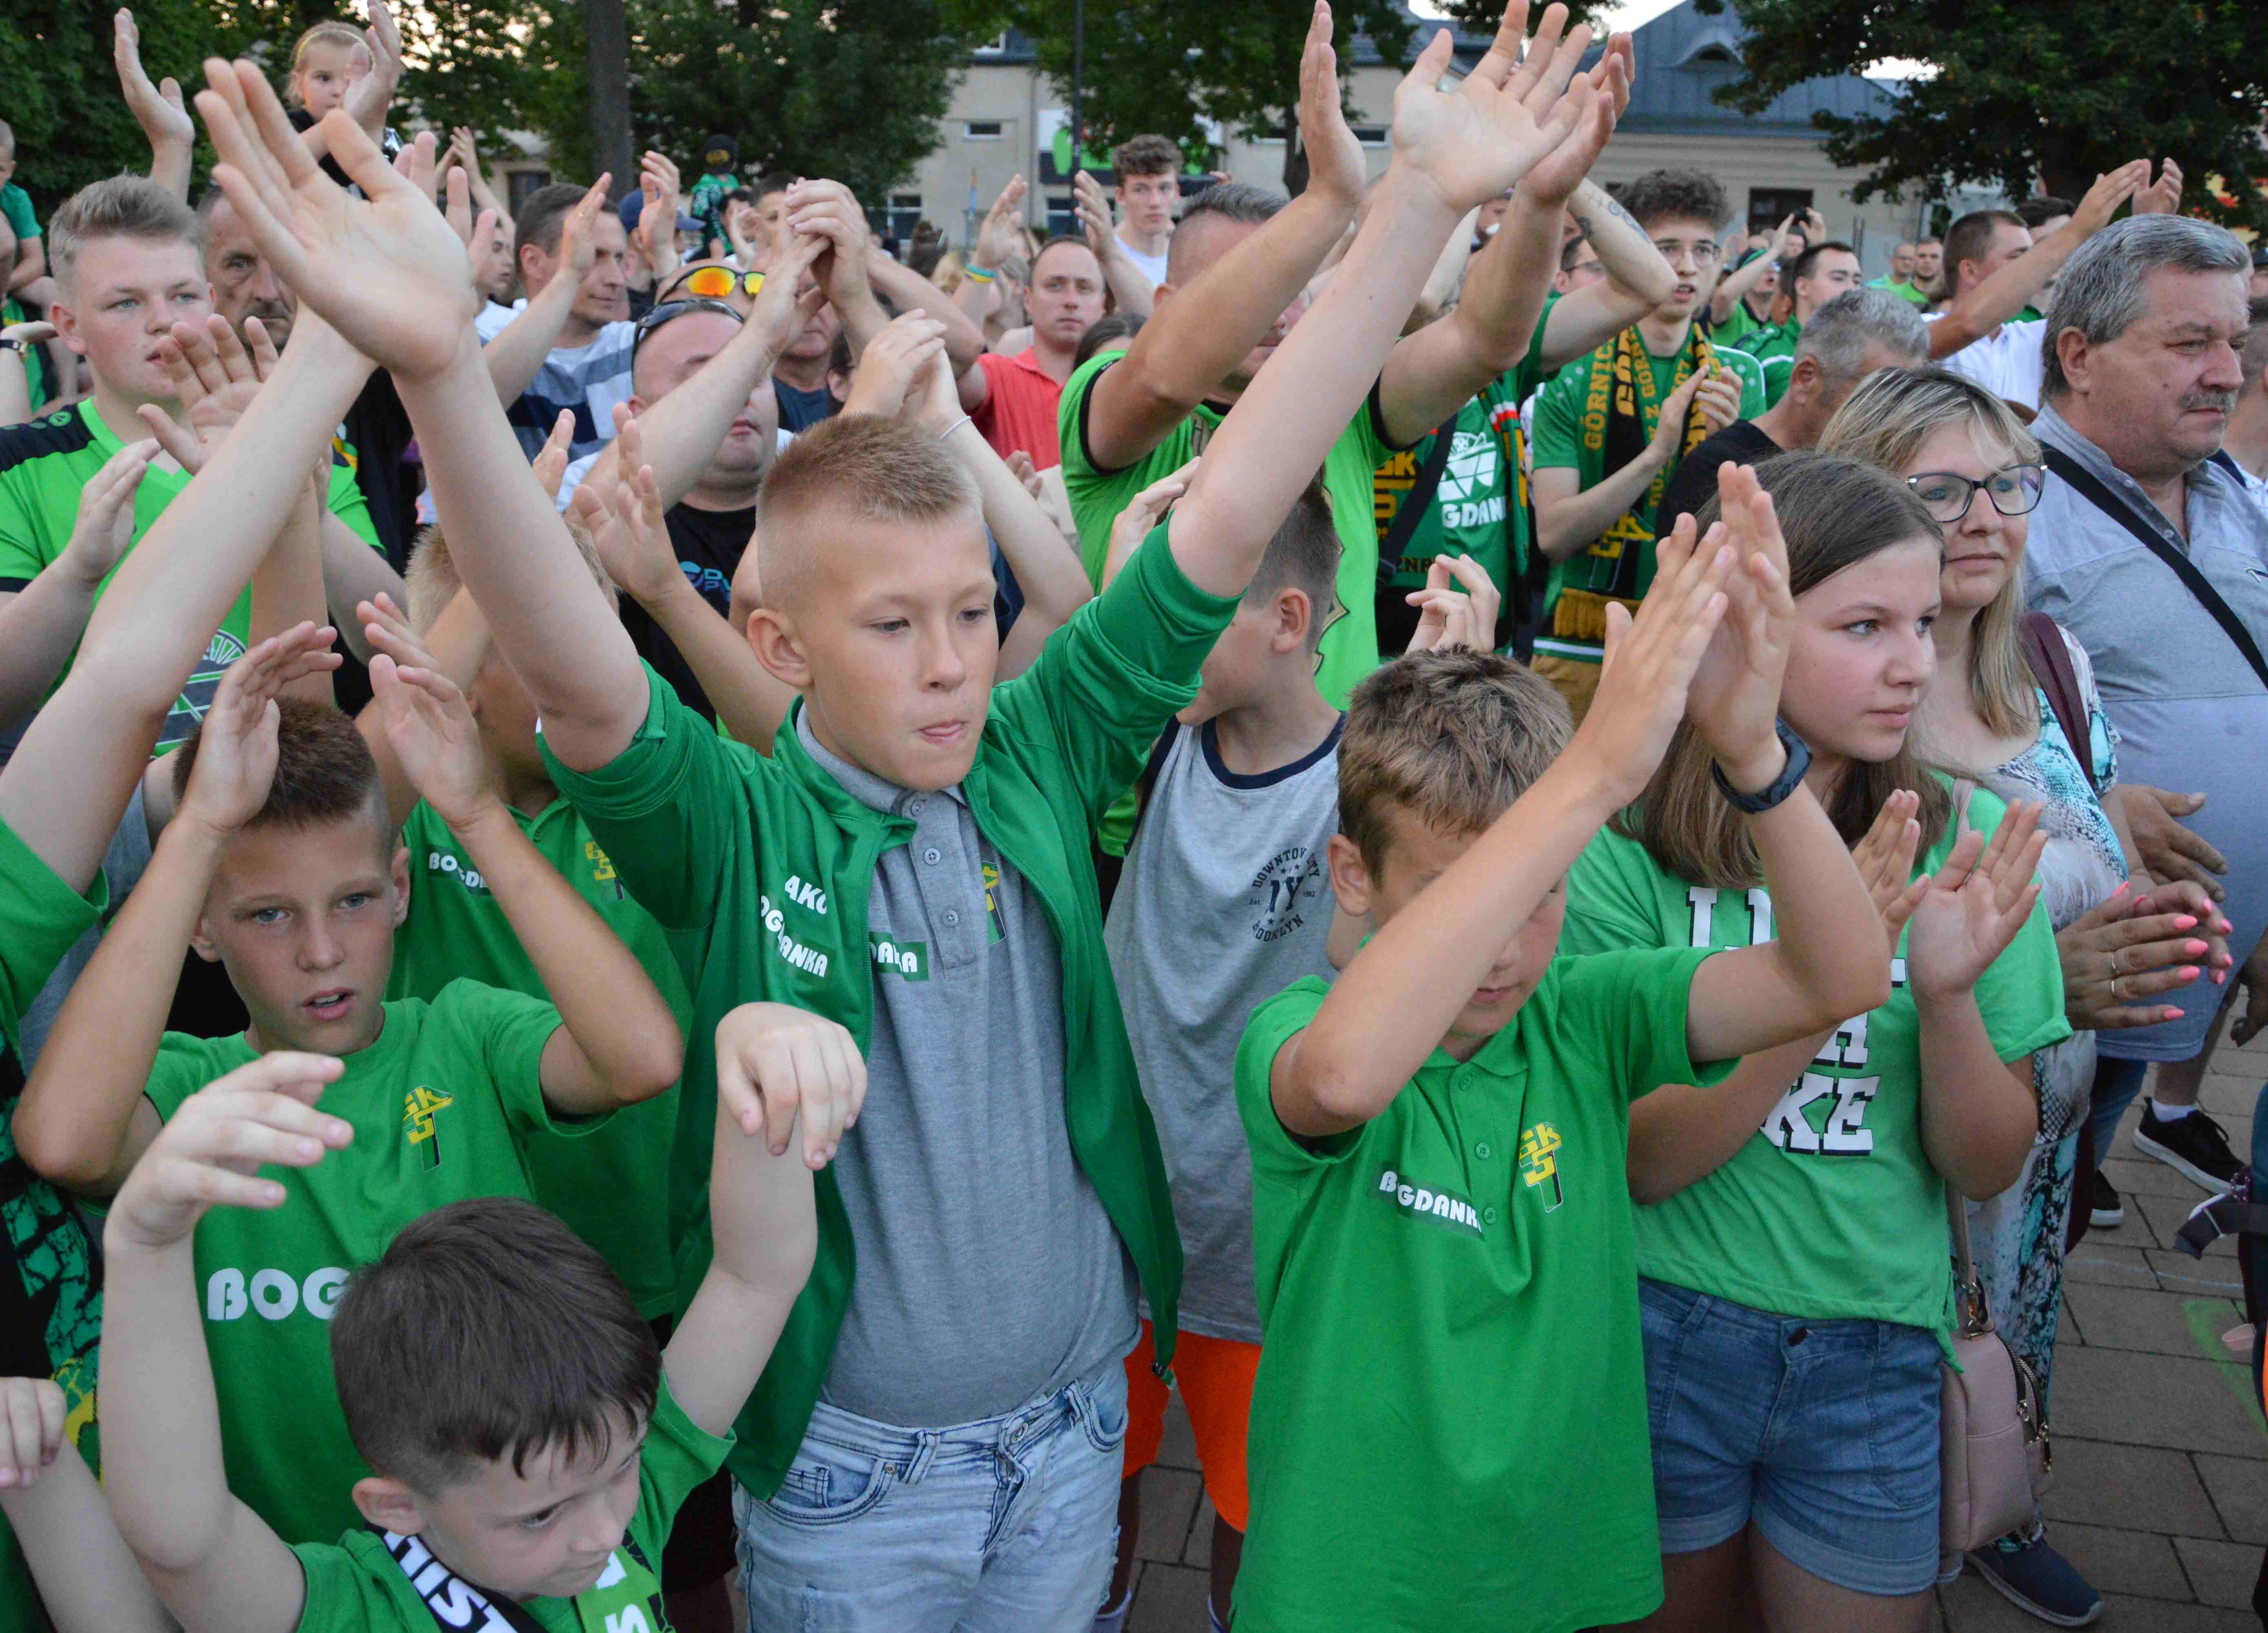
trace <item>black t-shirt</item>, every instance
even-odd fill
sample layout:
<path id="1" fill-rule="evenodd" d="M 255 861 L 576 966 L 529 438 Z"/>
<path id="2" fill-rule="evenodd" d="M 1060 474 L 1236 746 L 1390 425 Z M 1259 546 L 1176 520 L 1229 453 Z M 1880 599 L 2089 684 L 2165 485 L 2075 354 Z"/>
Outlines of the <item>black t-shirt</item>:
<path id="1" fill-rule="evenodd" d="M 733 578 L 753 533 L 756 514 L 754 506 L 722 512 L 697 509 L 681 502 L 666 513 L 665 521 L 682 573 L 720 617 L 727 615 Z M 622 603 L 622 617 L 639 654 L 673 687 L 686 704 L 713 723 L 715 708 L 677 647 L 644 610 L 626 597 Z"/>
<path id="2" fill-rule="evenodd" d="M 1681 514 L 1697 513 L 1702 504 L 1717 491 L 1719 467 L 1727 461 L 1751 465 L 1786 451 L 1752 421 L 1743 420 L 1730 424 L 1704 441 L 1683 459 L 1667 488 L 1657 515 L 1659 530 L 1666 535 Z"/>
<path id="3" fill-rule="evenodd" d="M 303 107 L 287 109 L 287 119 L 294 130 L 302 133 L 313 128 L 319 121 Z M 327 154 L 320 163 L 325 173 L 342 188 L 353 188 L 354 185 L 335 159 Z M 383 129 L 380 150 L 383 156 L 390 164 L 399 152 L 402 144 L 399 137 L 390 126 Z"/>
<path id="4" fill-rule="evenodd" d="M 815 391 L 806 391 L 793 387 L 775 376 L 772 381 L 777 403 L 780 428 L 792 433 L 799 433 L 836 414 L 841 406 L 824 386 Z"/>

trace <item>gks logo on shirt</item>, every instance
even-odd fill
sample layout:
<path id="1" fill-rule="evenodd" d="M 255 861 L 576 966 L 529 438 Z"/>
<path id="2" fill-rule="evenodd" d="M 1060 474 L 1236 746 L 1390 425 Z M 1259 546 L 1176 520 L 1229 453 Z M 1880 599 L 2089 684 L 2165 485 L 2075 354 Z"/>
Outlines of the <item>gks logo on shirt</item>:
<path id="1" fill-rule="evenodd" d="M 1377 1191 L 1390 1197 L 1397 1208 L 1405 1215 L 1435 1220 L 1476 1236 L 1484 1234 L 1480 1216 L 1469 1201 L 1447 1193 L 1410 1184 L 1393 1169 L 1386 1169 L 1381 1174 Z"/>
<path id="2" fill-rule="evenodd" d="M 436 1114 L 454 1103 L 452 1096 L 422 1086 L 413 1088 L 405 1097 L 403 1123 L 406 1139 L 411 1145 L 423 1147 L 425 1169 L 430 1171 L 438 1167 L 442 1159 Z"/>
<path id="3" fill-rule="evenodd" d="M 1559 1175 L 1557 1154 L 1565 1142 L 1552 1124 L 1541 1121 L 1521 1134 L 1518 1150 L 1519 1168 L 1525 1186 L 1532 1189 L 1549 1186 L 1544 1212 L 1555 1211 L 1564 1201 L 1564 1192 Z"/>

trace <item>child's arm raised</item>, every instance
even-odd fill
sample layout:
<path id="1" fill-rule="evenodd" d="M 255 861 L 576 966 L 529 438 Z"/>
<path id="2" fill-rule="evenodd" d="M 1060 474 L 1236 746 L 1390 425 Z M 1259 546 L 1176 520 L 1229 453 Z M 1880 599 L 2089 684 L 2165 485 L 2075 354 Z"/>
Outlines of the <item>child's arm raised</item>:
<path id="1" fill-rule="evenodd" d="M 476 299 L 462 245 L 430 200 L 385 162 L 365 137 L 336 109 L 324 120 L 335 155 L 367 196 L 352 199 L 310 159 L 256 64 L 208 63 L 210 89 L 196 99 L 224 161 L 214 174 L 270 261 L 304 299 L 393 373 L 418 434 L 438 509 L 465 581 L 538 710 L 550 748 L 572 769 L 594 770 L 619 756 L 645 716 L 650 696 L 628 633 L 585 572 L 550 499 L 542 492 L 498 407 L 469 326 Z"/>
<path id="2" fill-rule="evenodd" d="M 1727 604 L 1722 585 L 1734 563 L 1729 549 L 1665 560 L 1635 620 L 1611 609 L 1600 691 L 1574 740 L 1535 783 L 1356 954 L 1308 1024 L 1277 1053 L 1270 1069 L 1270 1097 L 1278 1119 L 1295 1135 L 1318 1139 L 1360 1127 L 1388 1105 L 1432 1051 L 1498 961 L 1509 935 L 1563 885 L 1566 871 L 1607 817 L 1641 793 L 1684 711 L 1687 690 Z"/>
<path id="3" fill-rule="evenodd" d="M 331 632 L 305 624 L 247 653 L 224 674 L 200 732 L 197 756 L 183 802 L 160 836 L 148 868 L 67 998 L 13 1114 L 12 1131 L 27 1164 L 51 1181 L 84 1195 L 114 1193 L 159 1130 L 158 1118 L 144 1094 L 165 1029 L 181 960 L 202 915 L 223 846 L 266 802 L 277 758 L 276 696 L 304 675 L 328 672 L 340 660 L 328 650 Z"/>
<path id="4" fill-rule="evenodd" d="M 833 1157 L 843 1131 L 856 1120 L 865 1088 L 865 1064 L 847 1031 L 838 1024 L 785 1005 L 754 1002 L 733 1009 L 718 1024 L 717 1042 L 718 1097 L 710 1192 L 714 1254 L 711 1267 L 663 1354 L 672 1394 L 696 1424 L 713 1434 L 727 1434 L 762 1372 L 814 1260 L 817 1238 L 811 1173 Z M 800 1134 L 800 1150 L 792 1156 L 786 1148 Z"/>
<path id="5" fill-rule="evenodd" d="M 490 648 L 487 630 L 469 595 L 460 588 L 423 637 L 417 636 L 389 596 L 361 603 L 356 611 L 370 650 L 391 656 L 397 664 L 439 673 L 466 692 L 474 688 Z M 385 733 L 383 711 L 372 701 L 357 715 L 356 723 L 376 763 L 387 798 L 389 821 L 399 829 L 422 798 Z"/>
<path id="6" fill-rule="evenodd" d="M 1393 164 L 1378 187 L 1353 246 L 1313 308 L 1291 331 L 1209 442 L 1203 462 L 1168 529 L 1174 558 L 1193 584 L 1212 595 L 1240 595 L 1249 583 L 1264 548 L 1299 492 L 1362 405 L 1447 236 L 1467 211 L 1515 182 L 1583 122 L 1594 90 L 1587 77 L 1568 81 L 1588 33 L 1581 28 L 1554 49 L 1565 11 L 1555 4 L 1528 63 L 1519 62 L 1527 0 L 1513 0 L 1491 48 L 1464 80 L 1446 92 L 1436 87 L 1451 62 L 1449 33 L 1439 32 L 1395 92 Z M 1180 304 L 1178 297 L 1138 336 L 1138 349 Z M 1238 252 L 1261 241 L 1257 233 Z"/>
<path id="7" fill-rule="evenodd" d="M 370 666 L 374 700 L 395 759 L 460 842 L 527 954 L 563 1023 L 545 1044 L 540 1070 L 544 1098 L 556 1112 L 592 1115 L 651 1098 L 677 1082 L 682 1068 L 682 1038 L 672 1012 L 630 950 L 530 841 L 500 797 L 471 710 L 455 684 L 436 671 L 404 667 L 381 651 Z"/>
<path id="8" fill-rule="evenodd" d="M 1728 1060 L 1809 1036 L 1883 1003 L 1890 993 L 1888 949 L 1874 938 L 1850 933 L 1876 913 L 1873 898 L 1830 819 L 1808 788 L 1800 784 L 1770 809 L 1745 817 L 1772 899 L 1776 939 L 1706 960 L 1694 974 L 1688 1006 L 1687 1047 L 1694 1061 Z M 1776 724 L 1794 615 L 1787 580 L 1786 549 L 1772 504 L 1749 468 L 1727 464 L 1718 472 L 1724 521 L 1709 531 L 1734 551 L 1741 571 L 1727 582 L 1732 606 L 1691 688 L 1689 715 L 1727 784 L 1744 795 L 1771 788 L 1788 765 Z M 1692 549 L 1693 521 L 1682 516 L 1657 557 L 1666 562 Z"/>
<path id="9" fill-rule="evenodd" d="M 176 1633 L 176 1625 L 163 1608 L 121 1537 L 100 1489 L 65 1433 L 66 1400 L 59 1386 L 46 1378 L 0 1378 L 0 1513 L 13 1531 L 55 1633 Z"/>
<path id="10" fill-rule="evenodd" d="M 314 1109 L 323 1088 L 343 1070 L 335 1058 L 276 1052 L 231 1073 L 184 1101 L 119 1195 L 105 1226 L 106 1300 L 101 1404 L 106 1487 L 119 1530 L 166 1607 L 189 1629 L 226 1628 L 232 1633 L 291 1633 L 305 1608 L 300 1563 L 271 1529 L 227 1489 L 216 1397 L 195 1283 L 192 1234 L 197 1220 L 213 1206 L 274 1208 L 285 1198 L 281 1184 L 257 1176 L 263 1164 L 307 1168 L 350 1142 L 350 1125 Z"/>

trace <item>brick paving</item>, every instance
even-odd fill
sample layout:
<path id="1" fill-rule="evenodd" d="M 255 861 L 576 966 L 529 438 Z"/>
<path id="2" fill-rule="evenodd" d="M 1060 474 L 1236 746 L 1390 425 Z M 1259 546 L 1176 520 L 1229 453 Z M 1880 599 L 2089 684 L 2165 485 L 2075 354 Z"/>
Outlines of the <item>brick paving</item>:
<path id="1" fill-rule="evenodd" d="M 2090 1232 L 2069 1264 L 2051 1407 L 2058 1471 L 2047 1504 L 2051 1537 L 2105 1597 L 2102 1626 L 2148 1633 L 2262 1633 L 2248 1601 L 2268 1535 L 2268 1427 L 2250 1399 L 2245 1371 L 2227 1360 L 2219 1335 L 2241 1319 L 2241 1283 L 2231 1243 L 2224 1239 L 2198 1262 L 2173 1246 L 2174 1232 L 2202 1194 L 2179 1173 L 2133 1151 L 2128 1142 L 2139 1101 L 2105 1165 L 2126 1201 L 2126 1223 L 2115 1230 Z M 1212 1509 L 1204 1497 L 1190 1430 L 1176 1400 L 1169 1415 L 1160 1464 L 1146 1474 L 1130 1633 L 1204 1633 Z M 2268 1072 L 2268 1034 L 2241 1052 L 2224 1044 L 2201 1091 L 2201 1105 L 2227 1127 L 2240 1156 L 2249 1148 L 2253 1105 Z M 1971 1570 L 1938 1594 L 1940 1633 L 2031 1633 L 2044 1626 L 2003 1600 Z"/>

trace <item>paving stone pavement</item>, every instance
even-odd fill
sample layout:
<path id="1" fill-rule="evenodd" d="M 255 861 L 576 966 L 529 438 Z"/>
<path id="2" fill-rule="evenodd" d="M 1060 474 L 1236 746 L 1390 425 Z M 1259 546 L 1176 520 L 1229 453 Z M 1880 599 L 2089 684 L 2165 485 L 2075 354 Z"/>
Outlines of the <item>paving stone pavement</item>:
<path id="1" fill-rule="evenodd" d="M 2174 1231 L 2203 1194 L 2182 1175 L 2134 1151 L 2129 1142 L 2139 1101 L 2104 1166 L 2126 1201 L 2126 1223 L 2114 1230 L 2091 1232 L 2069 1263 L 2052 1399 L 2057 1474 L 2046 1504 L 2051 1539 L 2105 1596 L 2101 1627 L 2139 1633 L 2263 1633 L 2248 1601 L 2268 1536 L 2268 1426 L 2249 1398 L 2244 1371 L 2225 1359 L 2218 1336 L 2241 1319 L 2241 1284 L 2230 1243 L 2220 1243 L 2199 1262 L 2173 1247 Z M 1204 1633 L 1212 1506 L 1204 1499 L 1192 1437 L 1177 1399 L 1170 1412 L 1159 1465 L 1145 1474 L 1130 1633 Z M 2241 1155 L 2249 1148 L 2253 1105 L 2268 1072 L 2268 1033 L 2241 1052 L 2223 1044 L 2199 1097 Z M 2034 1633 L 2045 1625 L 2017 1611 L 1970 1570 L 1938 1594 L 1935 1633 Z"/>

